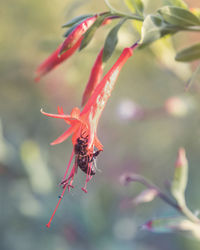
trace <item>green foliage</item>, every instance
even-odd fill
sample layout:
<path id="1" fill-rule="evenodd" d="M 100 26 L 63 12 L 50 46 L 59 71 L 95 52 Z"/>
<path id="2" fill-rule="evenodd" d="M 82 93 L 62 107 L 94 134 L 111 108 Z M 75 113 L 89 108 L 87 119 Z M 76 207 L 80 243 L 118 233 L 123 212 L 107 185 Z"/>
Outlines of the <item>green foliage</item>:
<path id="1" fill-rule="evenodd" d="M 107 37 L 104 44 L 103 58 L 103 62 L 106 62 L 111 56 L 115 49 L 118 42 L 118 32 L 121 27 L 126 20 L 127 19 L 122 19 L 109 33 L 107 36 Z"/>
<path id="2" fill-rule="evenodd" d="M 141 15 L 143 15 L 144 7 L 142 0 L 125 0 L 125 2 L 128 8 L 134 13 Z"/>
<path id="3" fill-rule="evenodd" d="M 145 224 L 142 227 L 142 229 L 150 231 L 157 233 L 168 233 L 180 230 L 184 230 L 184 228 L 182 226 L 183 221 L 185 221 L 186 220 L 182 217 L 169 217 L 165 218 L 161 218 L 155 219 L 149 221 Z"/>
<path id="4" fill-rule="evenodd" d="M 75 30 L 78 25 L 82 23 L 83 20 L 82 20 L 78 22 L 73 25 L 65 32 L 63 36 L 66 38 L 67 38 L 72 31 Z"/>
<path id="5" fill-rule="evenodd" d="M 182 0 L 164 0 L 164 2 L 168 5 L 170 5 L 182 8 L 188 9 L 188 7 L 186 3 Z"/>
<path id="6" fill-rule="evenodd" d="M 200 21 L 198 17 L 188 10 L 182 8 L 171 6 L 165 6 L 161 8 L 158 12 L 163 18 L 167 23 L 181 27 L 189 26 L 193 26 L 200 25 Z"/>
<path id="7" fill-rule="evenodd" d="M 72 19 L 63 25 L 62 26 L 63 28 L 70 27 L 75 24 L 80 22 L 81 20 L 81 22 L 85 20 L 87 18 L 92 17 L 92 15 L 86 14 L 85 15 L 81 15 Z"/>
<path id="8" fill-rule="evenodd" d="M 175 60 L 183 62 L 188 62 L 199 59 L 200 57 L 200 43 L 198 43 L 196 44 L 191 46 L 180 51 L 176 54 Z"/>
<path id="9" fill-rule="evenodd" d="M 165 22 L 163 20 L 158 14 L 154 15 L 148 15 L 143 22 L 141 39 L 140 44 L 141 44 L 140 48 L 145 46 L 162 37 L 168 34 L 176 32 L 176 31 L 173 27 L 169 25 Z"/>

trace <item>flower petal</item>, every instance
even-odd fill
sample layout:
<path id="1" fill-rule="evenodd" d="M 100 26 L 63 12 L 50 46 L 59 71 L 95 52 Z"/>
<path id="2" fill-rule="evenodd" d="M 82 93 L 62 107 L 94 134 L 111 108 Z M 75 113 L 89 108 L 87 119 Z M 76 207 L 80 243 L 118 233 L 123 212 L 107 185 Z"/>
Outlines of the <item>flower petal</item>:
<path id="1" fill-rule="evenodd" d="M 94 125 L 93 116 L 93 108 L 92 106 L 88 117 L 89 122 L 88 123 L 88 136 L 89 134 L 88 139 L 88 149 L 89 149 L 93 146 L 95 133 L 96 133 L 96 126 Z"/>
<path id="2" fill-rule="evenodd" d="M 67 119 L 68 120 L 69 118 L 70 122 L 72 118 L 71 115 L 57 114 L 53 114 L 44 112 L 42 108 L 40 111 L 43 115 L 45 115 L 49 117 L 61 119 Z"/>
<path id="3" fill-rule="evenodd" d="M 73 125 L 60 136 L 55 140 L 51 143 L 50 144 L 50 145 L 54 145 L 59 144 L 66 140 L 78 127 L 78 124 L 74 125 Z"/>
<path id="4" fill-rule="evenodd" d="M 61 115 L 65 115 L 63 109 L 63 108 L 58 106 L 57 111 L 58 109 L 58 114 Z M 67 124 L 70 124 L 71 122 L 72 121 L 68 119 L 64 119 Z"/>
<path id="5" fill-rule="evenodd" d="M 63 115 L 64 114 L 63 107 L 59 107 L 58 105 L 57 111 L 58 109 L 58 114 Z"/>

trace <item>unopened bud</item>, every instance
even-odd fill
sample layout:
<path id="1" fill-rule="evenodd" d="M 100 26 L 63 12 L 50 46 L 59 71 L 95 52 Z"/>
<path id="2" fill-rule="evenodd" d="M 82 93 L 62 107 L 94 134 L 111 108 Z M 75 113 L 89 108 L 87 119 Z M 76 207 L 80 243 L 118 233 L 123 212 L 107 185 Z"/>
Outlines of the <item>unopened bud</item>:
<path id="1" fill-rule="evenodd" d="M 185 150 L 184 148 L 180 148 L 179 150 L 177 159 L 175 165 L 176 168 L 182 167 L 188 164 L 187 158 L 186 157 Z"/>

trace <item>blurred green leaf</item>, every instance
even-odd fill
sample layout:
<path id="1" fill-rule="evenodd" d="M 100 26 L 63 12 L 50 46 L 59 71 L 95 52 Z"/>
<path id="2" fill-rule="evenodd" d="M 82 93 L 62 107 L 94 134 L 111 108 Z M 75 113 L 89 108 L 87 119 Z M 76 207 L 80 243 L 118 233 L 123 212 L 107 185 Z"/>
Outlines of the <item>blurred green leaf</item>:
<path id="1" fill-rule="evenodd" d="M 179 61 L 186 62 L 192 61 L 200 58 L 200 43 L 198 43 L 182 50 L 176 54 L 175 60 Z"/>
<path id="2" fill-rule="evenodd" d="M 63 25 L 62 24 L 62 28 L 70 27 L 75 24 L 86 19 L 90 17 L 92 17 L 92 15 L 88 14 L 84 14 L 86 15 L 82 15 L 74 18 L 69 21 Z"/>
<path id="3" fill-rule="evenodd" d="M 200 20 L 200 8 L 192 8 L 191 10 L 194 15 L 196 15 Z"/>
<path id="4" fill-rule="evenodd" d="M 145 46 L 162 37 L 167 34 L 176 32 L 176 30 L 172 27 L 165 23 L 159 15 L 148 15 L 145 19 L 143 23 L 142 30 L 142 35 L 140 43 L 141 44 L 140 48 Z"/>
<path id="5" fill-rule="evenodd" d="M 104 44 L 103 57 L 103 62 L 106 62 L 111 56 L 114 51 L 116 46 L 118 42 L 118 32 L 121 27 L 126 20 L 127 19 L 122 19 L 109 33 L 107 36 L 107 37 Z"/>
<path id="6" fill-rule="evenodd" d="M 188 7 L 186 3 L 182 0 L 164 0 L 164 4 L 165 3 L 168 5 L 170 5 L 182 8 L 187 9 L 188 9 Z"/>
<path id="7" fill-rule="evenodd" d="M 142 225 L 142 229 L 157 233 L 165 233 L 177 231 L 188 231 L 192 229 L 186 225 L 189 223 L 189 225 L 194 224 L 189 221 L 185 219 L 182 217 L 168 217 L 166 218 L 160 218 L 151 220 Z"/>
<path id="8" fill-rule="evenodd" d="M 80 51 L 88 45 L 95 33 L 98 28 L 100 27 L 104 20 L 107 16 L 108 15 L 100 15 L 102 16 L 98 16 L 96 20 L 92 26 L 86 31 L 83 39 L 80 46 L 80 50 L 79 48 Z"/>
<path id="9" fill-rule="evenodd" d="M 200 25 L 200 19 L 191 12 L 188 10 L 182 8 L 171 6 L 165 6 L 158 10 L 158 12 L 163 18 L 166 22 L 172 25 L 181 26 L 179 27 L 191 26 L 195 26 Z"/>
<path id="10" fill-rule="evenodd" d="M 125 2 L 128 8 L 134 13 L 136 13 L 140 15 L 143 15 L 144 7 L 143 2 L 140 0 L 125 0 Z"/>
<path id="11" fill-rule="evenodd" d="M 175 169 L 174 176 L 171 187 L 171 190 L 172 194 L 180 205 L 186 204 L 185 203 L 185 195 L 184 195 L 187 184 L 188 178 L 188 162 L 185 154 L 185 150 L 182 148 L 180 149 L 179 150 L 177 160 L 175 165 Z"/>

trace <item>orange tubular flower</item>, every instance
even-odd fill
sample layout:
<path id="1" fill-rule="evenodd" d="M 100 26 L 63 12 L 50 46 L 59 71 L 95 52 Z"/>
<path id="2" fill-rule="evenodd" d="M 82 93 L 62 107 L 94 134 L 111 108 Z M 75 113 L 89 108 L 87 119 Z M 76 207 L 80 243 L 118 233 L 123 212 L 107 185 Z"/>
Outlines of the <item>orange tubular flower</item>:
<path id="1" fill-rule="evenodd" d="M 102 60 L 103 52 L 103 48 L 102 48 L 98 55 L 91 71 L 91 72 L 88 83 L 87 83 L 82 99 L 81 107 L 82 105 L 83 107 L 93 92 L 95 88 L 100 81 L 103 73 L 103 64 Z"/>
<path id="2" fill-rule="evenodd" d="M 71 115 L 65 115 L 62 109 L 58 108 L 58 114 L 50 114 L 45 112 L 41 110 L 44 115 L 55 118 L 63 119 L 70 127 L 59 137 L 53 142 L 50 144 L 53 145 L 58 144 L 62 142 L 72 135 L 72 139 L 73 149 L 71 157 L 65 173 L 61 183 L 64 189 L 60 197 L 57 205 L 47 226 L 50 227 L 51 222 L 59 205 L 67 187 L 68 187 L 68 191 L 72 185 L 74 177 L 77 171 L 76 160 L 67 178 L 66 177 L 69 171 L 70 166 L 76 150 L 77 140 L 83 136 L 87 139 L 87 151 L 89 155 L 94 155 L 94 146 L 100 151 L 104 149 L 98 138 L 96 133 L 99 119 L 106 104 L 110 96 L 120 71 L 127 60 L 132 54 L 134 49 L 138 45 L 135 43 L 131 48 L 125 48 L 119 58 L 97 86 L 88 100 L 81 113 L 79 108 L 74 108 L 71 113 Z M 86 188 L 87 184 L 92 178 L 92 162 L 88 162 L 87 174 L 86 178 L 85 185 L 82 189 L 83 191 L 87 192 Z"/>
<path id="3" fill-rule="evenodd" d="M 72 55 L 80 46 L 84 34 L 91 26 L 95 21 L 97 18 L 97 14 L 93 16 L 86 19 L 81 23 L 73 30 L 72 31 L 61 45 L 37 68 L 35 80 L 39 82 L 40 78 L 46 74 L 54 68 Z"/>

